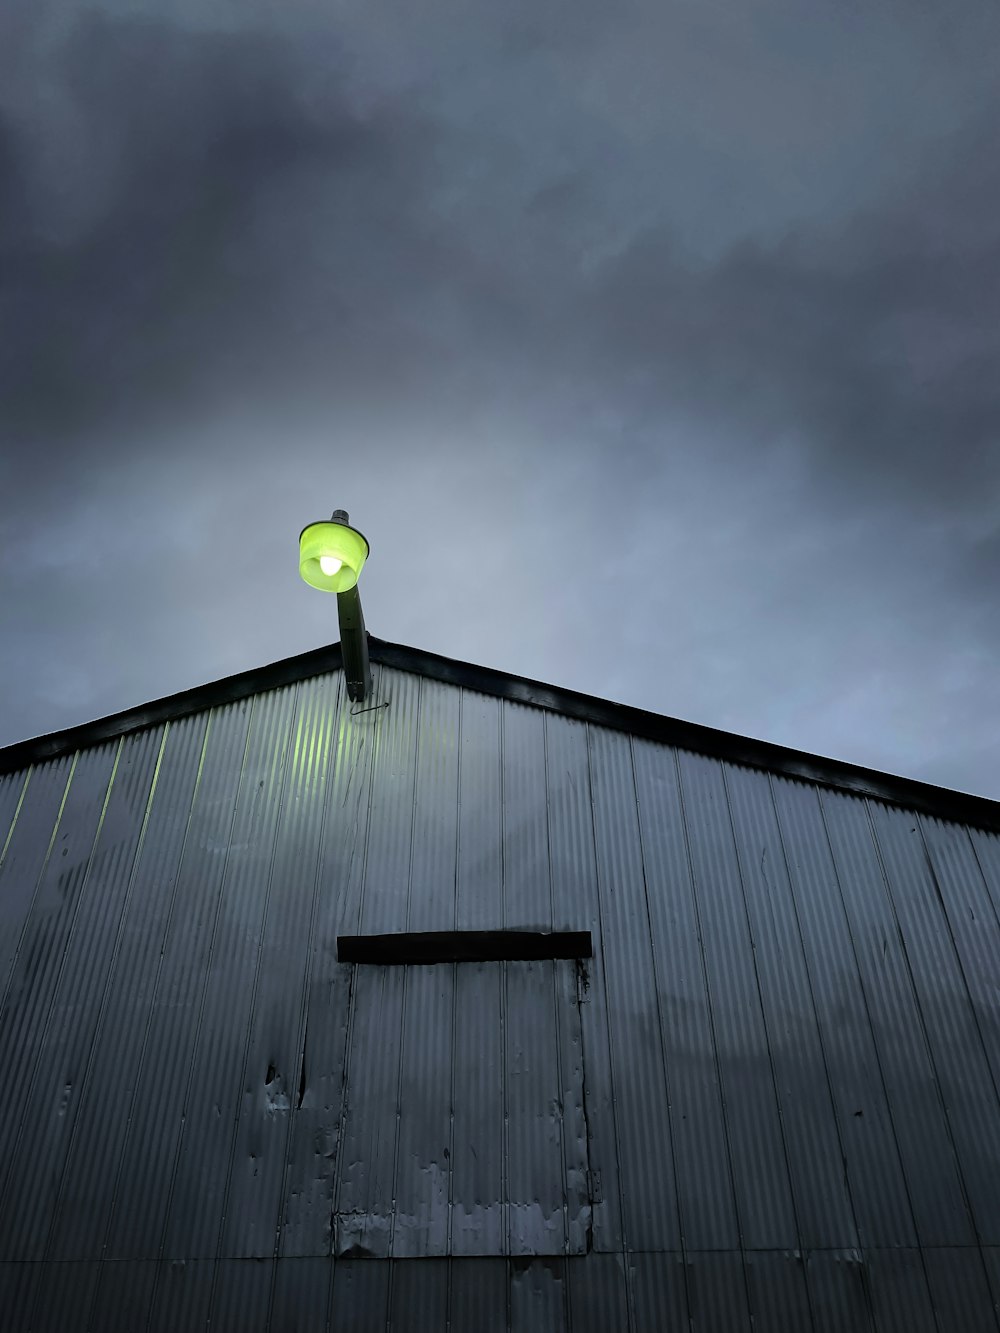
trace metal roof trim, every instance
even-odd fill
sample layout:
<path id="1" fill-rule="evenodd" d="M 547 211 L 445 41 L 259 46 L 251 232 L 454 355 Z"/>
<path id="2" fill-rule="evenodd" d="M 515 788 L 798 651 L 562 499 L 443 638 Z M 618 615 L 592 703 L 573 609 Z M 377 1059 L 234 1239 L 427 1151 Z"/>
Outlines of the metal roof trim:
<path id="1" fill-rule="evenodd" d="M 988 829 L 1000 830 L 1000 801 L 931 784 L 632 707 L 494 669 L 452 659 L 427 651 L 368 637 L 371 661 L 500 698 L 534 706 L 590 723 L 706 755 L 802 779 Z M 338 643 L 202 685 L 107 717 L 0 748 L 0 775 L 144 728 L 340 668 L 342 664 Z"/>

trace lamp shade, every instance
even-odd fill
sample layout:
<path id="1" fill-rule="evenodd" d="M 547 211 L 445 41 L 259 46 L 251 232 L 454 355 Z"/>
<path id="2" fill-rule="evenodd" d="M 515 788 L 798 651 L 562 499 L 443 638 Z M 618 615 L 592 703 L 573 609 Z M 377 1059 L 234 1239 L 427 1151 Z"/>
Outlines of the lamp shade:
<path id="1" fill-rule="evenodd" d="M 336 593 L 344 592 L 354 587 L 369 553 L 369 544 L 360 532 L 343 522 L 327 520 L 308 525 L 300 535 L 299 572 L 304 581 L 315 588 Z"/>

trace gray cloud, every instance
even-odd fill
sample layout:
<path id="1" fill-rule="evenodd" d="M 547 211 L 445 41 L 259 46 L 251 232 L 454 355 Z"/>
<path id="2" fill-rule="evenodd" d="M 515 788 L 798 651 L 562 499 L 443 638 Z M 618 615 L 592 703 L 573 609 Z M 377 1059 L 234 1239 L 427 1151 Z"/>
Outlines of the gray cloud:
<path id="1" fill-rule="evenodd" d="M 286 534 L 343 498 L 377 545 L 365 587 L 373 632 L 794 744 L 986 790 L 982 715 L 996 716 L 992 598 L 997 562 L 999 172 L 992 153 L 1000 112 L 979 47 L 989 16 L 943 32 L 880 5 L 864 19 L 826 17 L 812 36 L 777 2 L 756 6 L 760 27 L 715 10 L 593 19 L 561 37 L 530 16 L 460 25 L 445 5 L 384 21 L 368 6 L 325 17 L 305 6 L 288 9 L 279 32 L 249 22 L 96 15 L 26 31 L 31 58 L 0 98 L 0 433 L 0 534 L 7 548 L 5 672 L 19 700 L 3 721 L 8 740 L 304 648 L 329 632 L 330 609 L 286 594 Z M 431 579 L 415 568 L 414 543 L 436 521 L 457 546 Z M 54 557 L 43 517 L 62 525 Z"/>

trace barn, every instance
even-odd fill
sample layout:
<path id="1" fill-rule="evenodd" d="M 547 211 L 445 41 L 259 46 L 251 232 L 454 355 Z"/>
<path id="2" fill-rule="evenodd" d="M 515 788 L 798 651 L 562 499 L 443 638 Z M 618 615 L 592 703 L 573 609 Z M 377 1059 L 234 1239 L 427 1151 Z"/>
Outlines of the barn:
<path id="1" fill-rule="evenodd" d="M 1000 804 L 660 716 L 370 637 L 371 690 L 352 699 L 337 645 L 0 751 L 0 1048 L 5 1110 L 0 1120 L 0 1327 L 21 1330 L 327 1330 L 545 1330 L 713 1333 L 998 1333 L 1000 1256 Z"/>

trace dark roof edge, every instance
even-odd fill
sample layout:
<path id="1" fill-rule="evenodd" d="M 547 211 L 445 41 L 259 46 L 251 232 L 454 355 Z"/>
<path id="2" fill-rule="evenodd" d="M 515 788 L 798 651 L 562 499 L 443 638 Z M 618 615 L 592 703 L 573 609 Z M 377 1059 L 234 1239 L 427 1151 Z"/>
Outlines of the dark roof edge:
<path id="1" fill-rule="evenodd" d="M 417 674 L 681 748 L 899 804 L 944 818 L 1000 831 L 1000 802 L 703 726 L 420 650 L 383 641 L 369 634 L 370 660 Z M 110 716 L 0 749 L 0 775 L 211 707 L 229 703 L 341 667 L 340 644 L 333 644 L 160 699 Z"/>
<path id="2" fill-rule="evenodd" d="M 0 748 L 0 774 L 12 772 L 34 763 L 63 755 L 212 707 L 240 700 L 262 691 L 274 689 L 341 667 L 341 651 L 338 643 L 196 687 L 86 723 Z"/>
<path id="3" fill-rule="evenodd" d="M 499 697 L 555 711 L 571 717 L 677 747 L 903 805 L 937 816 L 1000 831 L 1000 802 L 841 761 L 631 707 L 488 668 L 462 663 L 428 652 L 381 641 L 369 635 L 371 660 Z"/>

